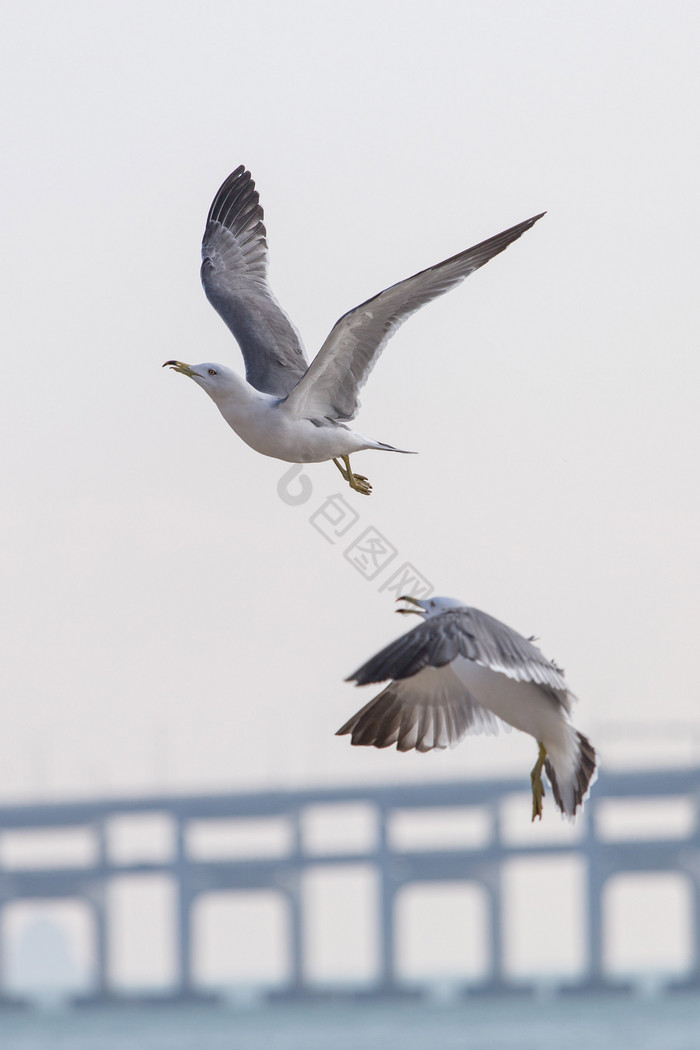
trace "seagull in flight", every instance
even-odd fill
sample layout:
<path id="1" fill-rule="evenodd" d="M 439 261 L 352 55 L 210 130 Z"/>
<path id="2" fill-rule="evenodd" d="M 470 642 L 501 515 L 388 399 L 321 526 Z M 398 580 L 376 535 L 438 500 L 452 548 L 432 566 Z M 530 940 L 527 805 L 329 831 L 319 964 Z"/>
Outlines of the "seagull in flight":
<path id="1" fill-rule="evenodd" d="M 538 758 L 531 772 L 532 820 L 542 819 L 544 791 L 542 771 L 546 771 L 557 807 L 572 821 L 588 793 L 596 768 L 596 753 L 588 739 L 573 727 L 570 717 L 574 697 L 567 687 L 562 669 L 547 659 L 533 643 L 490 615 L 450 598 L 438 597 L 422 600 L 403 596 L 409 607 L 396 610 L 401 613 L 418 613 L 424 621 L 379 652 L 347 679 L 359 685 L 389 681 L 388 685 L 339 729 L 336 735 L 350 734 L 352 744 L 384 748 L 395 744 L 399 751 L 417 750 L 422 752 L 456 746 L 469 732 L 496 732 L 502 722 L 534 737 L 539 746 Z"/>
<path id="2" fill-rule="evenodd" d="M 193 379 L 214 401 L 227 423 L 248 445 L 261 454 L 297 464 L 332 460 L 352 489 L 368 496 L 372 488 L 367 478 L 352 471 L 349 456 L 364 449 L 407 452 L 361 434 L 347 425 L 359 412 L 359 393 L 387 342 L 408 317 L 431 300 L 447 292 L 521 236 L 545 213 L 537 215 L 448 259 L 390 287 L 343 315 L 335 324 L 310 366 L 307 362 L 300 335 L 272 293 L 267 280 L 267 246 L 262 207 L 251 174 L 241 164 L 223 183 L 210 207 L 203 239 L 201 276 L 205 294 L 237 340 L 245 362 L 246 380 L 224 365 L 209 363 L 190 365 L 173 359 L 163 364 Z"/>

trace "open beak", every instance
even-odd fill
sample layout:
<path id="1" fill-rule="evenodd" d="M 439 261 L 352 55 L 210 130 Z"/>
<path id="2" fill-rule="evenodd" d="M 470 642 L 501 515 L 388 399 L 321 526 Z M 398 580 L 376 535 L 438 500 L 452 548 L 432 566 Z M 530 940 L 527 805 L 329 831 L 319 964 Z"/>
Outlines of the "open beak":
<path id="1" fill-rule="evenodd" d="M 198 373 L 194 372 L 190 366 L 184 363 L 175 360 L 165 361 L 162 367 L 168 367 L 189 377 L 200 377 Z"/>
<path id="2" fill-rule="evenodd" d="M 407 596 L 400 596 L 396 601 L 403 601 L 408 603 L 412 606 L 416 606 L 416 608 L 411 607 L 407 608 L 399 608 L 395 610 L 397 613 L 404 614 L 416 614 L 421 616 L 425 616 L 425 610 L 422 602 L 410 596 L 406 595 Z"/>

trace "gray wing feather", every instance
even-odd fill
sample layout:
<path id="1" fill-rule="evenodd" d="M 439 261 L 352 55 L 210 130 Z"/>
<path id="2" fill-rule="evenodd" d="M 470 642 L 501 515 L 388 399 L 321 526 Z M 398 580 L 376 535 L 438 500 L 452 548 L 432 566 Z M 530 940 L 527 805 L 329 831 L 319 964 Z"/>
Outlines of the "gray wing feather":
<path id="1" fill-rule="evenodd" d="M 535 684 L 568 712 L 573 697 L 568 690 L 562 670 L 546 658 L 533 643 L 491 616 L 475 608 L 461 607 L 431 617 L 384 648 L 346 679 L 362 685 L 390 680 L 390 684 L 344 724 L 336 735 L 350 734 L 352 745 L 367 745 L 382 748 L 395 744 L 400 751 L 415 749 L 422 751 L 455 746 L 468 733 L 497 731 L 502 721 L 475 698 L 450 665 L 460 656 L 518 682 Z"/>
<path id="2" fill-rule="evenodd" d="M 448 666 L 437 672 L 428 668 L 408 679 L 393 682 L 354 715 L 337 731 L 336 735 L 351 735 L 351 743 L 356 746 L 370 746 L 385 748 L 396 744 L 398 751 L 418 750 L 422 752 L 456 746 L 468 733 L 495 733 L 503 723 L 468 692 Z"/>
<path id="3" fill-rule="evenodd" d="M 537 646 L 495 618 L 475 608 L 464 607 L 449 610 L 428 619 L 387 646 L 363 665 L 347 679 L 360 685 L 409 678 L 427 667 L 440 668 L 461 656 L 503 674 L 516 681 L 533 683 L 559 693 L 569 694 L 562 669 L 547 659 Z"/>
<path id="4" fill-rule="evenodd" d="M 241 164 L 224 182 L 215 197 L 209 212 L 203 239 L 201 277 L 206 296 L 236 338 L 244 358 L 247 381 L 258 390 L 281 397 L 286 396 L 307 370 L 307 365 L 300 336 L 270 290 L 267 280 L 267 246 L 262 207 L 250 173 Z"/>
<path id="5" fill-rule="evenodd" d="M 353 419 L 359 410 L 359 393 L 387 342 L 409 316 L 427 303 L 450 290 L 517 239 L 542 217 L 541 213 L 444 261 L 386 289 L 342 316 L 334 326 L 307 372 L 287 399 L 288 408 L 297 416 L 327 416 L 344 421 Z"/>

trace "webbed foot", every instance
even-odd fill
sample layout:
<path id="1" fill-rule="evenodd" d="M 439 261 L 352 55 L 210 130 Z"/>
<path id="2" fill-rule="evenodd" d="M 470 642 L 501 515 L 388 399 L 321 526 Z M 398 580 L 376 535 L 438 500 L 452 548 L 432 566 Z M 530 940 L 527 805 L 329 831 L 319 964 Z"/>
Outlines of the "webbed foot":
<path id="1" fill-rule="evenodd" d="M 351 488 L 361 494 L 370 495 L 372 491 L 372 486 L 367 477 L 357 474 L 353 472 L 350 465 L 349 456 L 343 456 L 342 459 L 345 465 L 344 468 L 336 457 L 333 462 L 339 470 L 344 479 L 346 480 Z"/>

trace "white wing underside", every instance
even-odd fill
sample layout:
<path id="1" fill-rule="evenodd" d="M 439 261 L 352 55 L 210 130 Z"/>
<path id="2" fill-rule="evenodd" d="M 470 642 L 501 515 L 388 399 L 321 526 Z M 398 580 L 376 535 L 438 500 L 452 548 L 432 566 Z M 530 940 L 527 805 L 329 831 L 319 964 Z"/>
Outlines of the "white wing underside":
<path id="1" fill-rule="evenodd" d="M 351 734 L 351 744 L 384 748 L 395 744 L 399 751 L 443 749 L 457 745 L 468 733 L 496 733 L 501 725 L 525 732 L 543 745 L 546 751 L 545 769 L 558 808 L 571 819 L 588 792 L 596 767 L 596 753 L 589 740 L 575 729 L 570 720 L 573 697 L 566 685 L 562 670 L 548 660 L 532 642 L 482 611 L 461 605 L 428 617 L 424 622 L 384 648 L 361 667 L 348 679 L 362 685 L 390 680 L 388 685 L 339 729 L 337 735 Z"/>
<path id="2" fill-rule="evenodd" d="M 511 728 L 467 690 L 450 665 L 439 668 L 426 668 L 410 678 L 392 682 L 348 721 L 339 731 L 337 735 L 352 733 L 352 744 L 386 747 L 396 744 L 399 751 L 415 749 L 422 752 L 456 746 L 469 734 L 496 734 L 502 727 L 507 731 Z"/>

